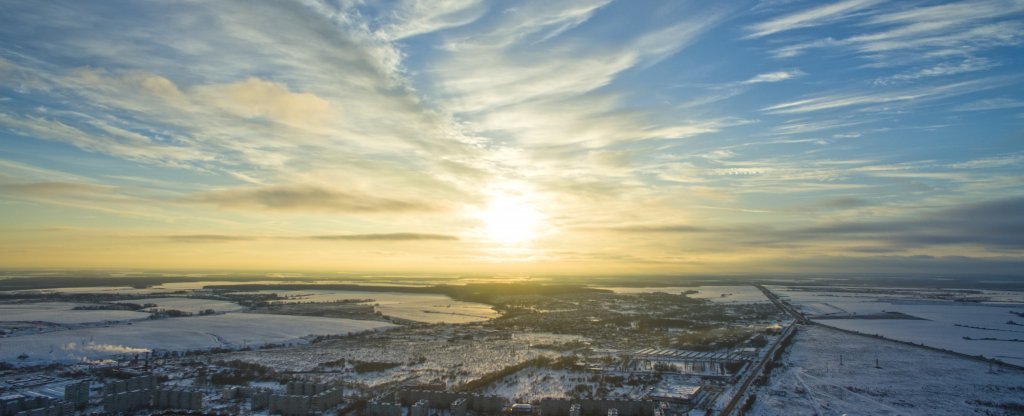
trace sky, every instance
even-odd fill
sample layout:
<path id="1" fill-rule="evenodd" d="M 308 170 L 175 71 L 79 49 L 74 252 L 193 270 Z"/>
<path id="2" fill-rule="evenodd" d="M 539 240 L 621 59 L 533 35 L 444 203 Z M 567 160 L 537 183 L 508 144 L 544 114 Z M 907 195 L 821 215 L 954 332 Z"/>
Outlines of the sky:
<path id="1" fill-rule="evenodd" d="M 1024 0 L 914 1 L 851 0 L 829 1 L 398 0 L 48 1 L 0 1 L 0 268 L 149 268 L 423 273 L 620 275 L 889 273 L 1020 275 L 1024 260 Z"/>

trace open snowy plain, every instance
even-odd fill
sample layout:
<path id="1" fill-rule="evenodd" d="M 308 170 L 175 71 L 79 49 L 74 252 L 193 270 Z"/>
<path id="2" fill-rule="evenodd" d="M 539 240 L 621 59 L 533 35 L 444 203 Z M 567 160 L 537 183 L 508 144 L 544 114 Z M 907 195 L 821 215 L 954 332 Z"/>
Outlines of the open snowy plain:
<path id="1" fill-rule="evenodd" d="M 802 327 L 797 334 L 794 343 L 784 356 L 782 367 L 773 369 L 767 385 L 754 390 L 758 399 L 749 415 L 763 416 L 774 415 L 999 415 L 1021 414 L 1020 399 L 1024 394 L 1024 371 L 1007 367 L 991 366 L 987 363 L 871 337 L 846 333 L 814 325 Z"/>
<path id="2" fill-rule="evenodd" d="M 1024 292 L 973 291 L 929 289 L 876 289 L 821 287 L 771 287 L 772 291 L 798 308 L 816 322 L 834 327 L 957 352 L 969 355 L 996 358 L 1011 364 L 1024 365 L 1024 316 Z"/>

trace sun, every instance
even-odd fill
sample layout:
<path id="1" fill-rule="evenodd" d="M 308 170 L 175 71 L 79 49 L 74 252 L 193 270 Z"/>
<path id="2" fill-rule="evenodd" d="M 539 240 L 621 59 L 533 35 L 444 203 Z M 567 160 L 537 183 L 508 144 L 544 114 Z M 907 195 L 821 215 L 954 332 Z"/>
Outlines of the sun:
<path id="1" fill-rule="evenodd" d="M 543 216 L 534 206 L 527 193 L 520 189 L 501 189 L 491 194 L 486 209 L 480 214 L 485 227 L 484 231 L 488 239 L 494 242 L 507 245 L 524 244 L 536 238 L 543 221 Z"/>

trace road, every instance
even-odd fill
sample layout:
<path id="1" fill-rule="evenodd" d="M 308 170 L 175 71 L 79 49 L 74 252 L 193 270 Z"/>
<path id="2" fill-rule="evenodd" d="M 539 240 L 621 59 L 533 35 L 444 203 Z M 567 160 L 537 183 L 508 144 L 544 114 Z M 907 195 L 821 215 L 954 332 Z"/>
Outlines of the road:
<path id="1" fill-rule="evenodd" d="M 804 314 L 794 308 L 765 287 L 762 285 L 754 285 L 760 290 L 761 290 L 768 299 L 779 308 L 793 317 L 796 322 L 802 324 L 811 324 L 813 322 L 806 318 Z"/>
<path id="2" fill-rule="evenodd" d="M 804 315 L 790 306 L 769 290 L 761 285 L 754 285 L 760 290 L 781 310 L 792 316 L 794 320 L 791 324 L 786 327 L 782 334 L 772 346 L 768 352 L 760 357 L 754 366 L 748 369 L 742 377 L 742 381 L 733 396 L 718 415 L 727 416 L 732 415 L 735 411 L 752 383 L 762 374 L 767 364 L 783 347 L 788 339 L 794 335 L 798 324 L 811 322 Z"/>

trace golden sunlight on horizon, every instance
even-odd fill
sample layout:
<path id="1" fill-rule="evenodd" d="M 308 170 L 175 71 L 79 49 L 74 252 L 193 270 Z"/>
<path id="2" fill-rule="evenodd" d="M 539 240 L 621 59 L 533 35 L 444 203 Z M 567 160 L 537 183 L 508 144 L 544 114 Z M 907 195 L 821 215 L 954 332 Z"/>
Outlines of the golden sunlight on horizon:
<path id="1" fill-rule="evenodd" d="M 487 207 L 479 214 L 484 226 L 484 235 L 492 242 L 508 246 L 526 244 L 536 239 L 546 220 L 544 216 L 536 207 L 536 197 L 531 189 L 521 183 L 507 182 L 493 187 L 489 194 Z"/>

